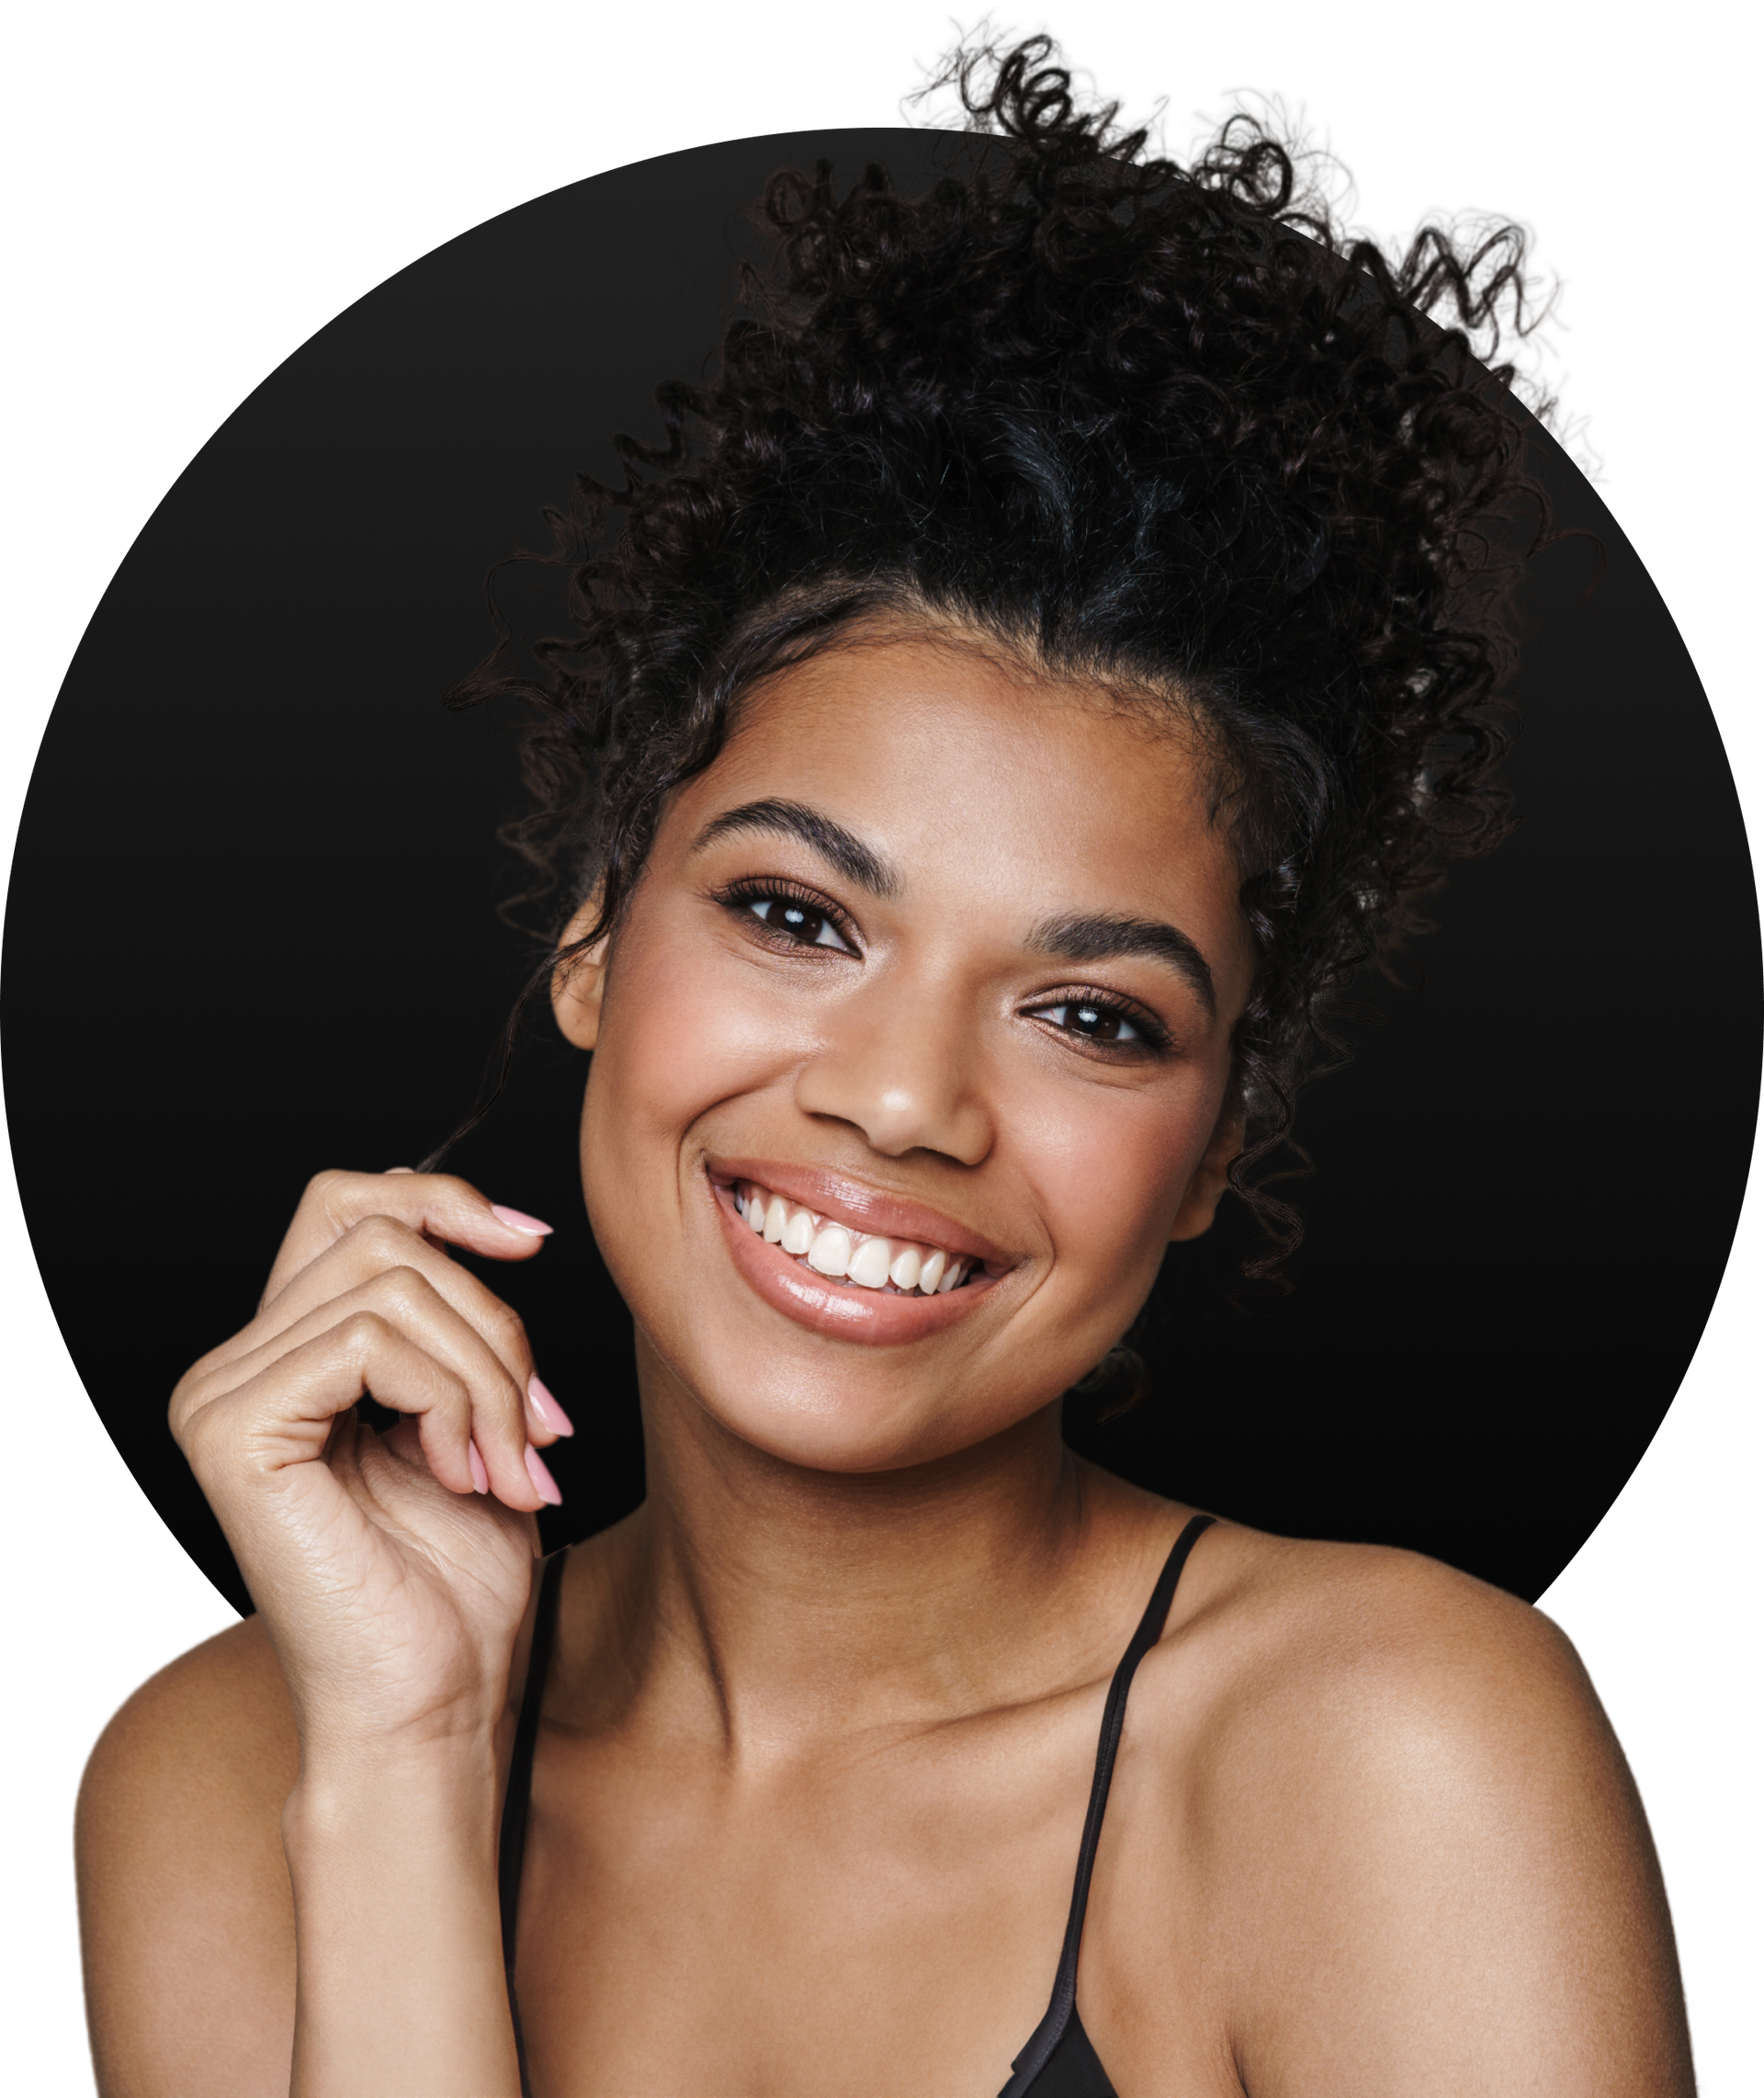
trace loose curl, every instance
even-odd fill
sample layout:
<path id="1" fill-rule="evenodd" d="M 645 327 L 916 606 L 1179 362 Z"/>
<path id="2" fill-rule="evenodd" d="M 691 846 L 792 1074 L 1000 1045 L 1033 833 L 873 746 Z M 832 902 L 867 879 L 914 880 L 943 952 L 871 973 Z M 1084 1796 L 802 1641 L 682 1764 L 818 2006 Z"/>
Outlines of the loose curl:
<path id="1" fill-rule="evenodd" d="M 932 622 L 1008 651 L 1038 671 L 1176 709 L 1211 753 L 1256 957 L 1254 988 L 1233 1040 L 1248 1139 L 1229 1177 L 1269 1235 L 1250 1272 L 1270 1274 L 1299 1241 L 1299 1219 L 1266 1185 L 1303 1077 L 1341 1054 L 1329 1015 L 1348 981 L 1422 923 L 1414 906 L 1447 856 L 1483 852 L 1507 829 L 1506 800 L 1491 780 L 1513 726 L 1498 694 L 1514 659 L 1512 585 L 1548 527 L 1543 494 L 1525 473 L 1511 364 L 1477 362 L 1471 338 L 1528 329 L 1524 234 L 1507 225 L 1472 240 L 1427 225 L 1397 256 L 1348 232 L 1265 119 L 1237 114 L 1190 166 L 1147 153 L 1148 133 L 1117 129 L 1118 105 L 1083 108 L 1049 38 L 962 47 L 935 84 L 956 89 L 973 131 L 963 167 L 910 198 L 875 164 L 842 196 L 827 162 L 775 176 L 760 207 L 770 256 L 747 269 L 712 380 L 657 389 L 664 442 L 616 438 L 623 486 L 581 477 L 548 560 L 568 571 L 572 634 L 536 644 L 536 675 L 505 674 L 500 649 L 449 697 L 456 706 L 509 694 L 532 709 L 523 764 L 534 807 L 504 834 L 531 868 L 551 939 L 597 890 L 598 919 L 564 961 L 617 926 L 671 793 L 716 758 L 740 698 L 759 679 L 882 620 Z"/>

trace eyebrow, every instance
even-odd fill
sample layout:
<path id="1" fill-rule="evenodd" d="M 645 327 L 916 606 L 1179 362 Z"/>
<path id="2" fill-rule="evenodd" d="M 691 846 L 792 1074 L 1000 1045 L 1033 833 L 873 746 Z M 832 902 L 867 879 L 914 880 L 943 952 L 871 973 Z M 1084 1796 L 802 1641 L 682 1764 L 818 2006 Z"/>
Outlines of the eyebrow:
<path id="1" fill-rule="evenodd" d="M 1031 936 L 1029 946 L 1056 958 L 1080 963 L 1132 958 L 1149 958 L 1165 963 L 1185 980 L 1200 998 L 1209 1015 L 1216 1017 L 1217 1002 L 1213 972 L 1200 947 L 1176 926 L 1159 921 L 1104 913 L 1067 915 L 1043 920 Z"/>
<path id="2" fill-rule="evenodd" d="M 899 875 L 888 862 L 847 829 L 804 803 L 769 799 L 743 804 L 719 814 L 699 833 L 691 850 L 700 852 L 718 838 L 745 831 L 790 837 L 808 845 L 847 879 L 877 897 L 891 898 L 899 894 L 902 886 Z"/>
<path id="3" fill-rule="evenodd" d="M 1210 1016 L 1217 1016 L 1216 992 L 1212 970 L 1201 948 L 1182 930 L 1164 922 L 1111 913 L 1072 913 L 1044 919 L 1028 936 L 1030 949 L 1073 963 L 1147 957 L 1170 967 L 1194 990 Z M 697 834 L 691 850 L 700 852 L 720 837 L 746 832 L 789 837 L 808 845 L 844 876 L 877 897 L 893 898 L 902 893 L 903 882 L 888 862 L 850 831 L 806 803 L 766 798 L 738 806 L 717 816 Z"/>

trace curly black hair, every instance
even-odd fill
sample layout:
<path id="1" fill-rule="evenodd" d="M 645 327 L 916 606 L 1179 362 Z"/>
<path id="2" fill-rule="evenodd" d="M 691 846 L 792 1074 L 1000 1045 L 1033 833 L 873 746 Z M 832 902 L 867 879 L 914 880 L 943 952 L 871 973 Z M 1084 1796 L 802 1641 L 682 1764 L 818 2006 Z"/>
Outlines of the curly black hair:
<path id="1" fill-rule="evenodd" d="M 1047 37 L 1006 49 L 967 43 L 945 66 L 975 133 L 927 195 L 904 198 L 876 164 L 841 195 L 827 162 L 775 176 L 760 207 L 769 259 L 749 266 L 709 382 L 659 387 L 663 444 L 616 438 L 624 485 L 581 479 L 550 557 L 570 570 L 571 635 L 537 644 L 533 675 L 505 673 L 496 654 L 450 696 L 456 703 L 511 693 L 533 709 L 523 760 L 535 807 L 507 832 L 552 903 L 551 936 L 599 887 L 598 936 L 617 924 L 671 792 L 716 757 L 744 689 L 879 616 L 927 619 L 981 636 L 1044 673 L 1163 700 L 1200 730 L 1216 763 L 1258 966 L 1234 1046 L 1249 1133 L 1231 1182 L 1268 1226 L 1267 1270 L 1297 1242 L 1299 1220 L 1265 1184 L 1303 1076 L 1340 1053 L 1329 1010 L 1357 970 L 1386 959 L 1446 855 L 1485 850 L 1506 828 L 1506 801 L 1491 778 L 1512 731 L 1499 690 L 1515 657 L 1513 583 L 1548 520 L 1522 459 L 1527 416 L 1511 399 L 1512 366 L 1478 362 L 1472 338 L 1530 326 L 1523 232 L 1510 224 L 1468 240 L 1429 225 L 1396 256 L 1343 231 L 1293 147 L 1260 118 L 1235 115 L 1190 166 L 1148 153 L 1148 133 L 1117 126 L 1118 105 L 1084 108 Z"/>

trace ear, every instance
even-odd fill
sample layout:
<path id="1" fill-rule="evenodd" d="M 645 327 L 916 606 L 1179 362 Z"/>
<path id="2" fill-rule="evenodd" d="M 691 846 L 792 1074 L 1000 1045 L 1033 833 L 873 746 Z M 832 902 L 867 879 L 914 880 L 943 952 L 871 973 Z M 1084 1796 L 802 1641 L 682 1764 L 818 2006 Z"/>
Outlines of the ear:
<path id="1" fill-rule="evenodd" d="M 550 988 L 552 1009 L 559 1027 L 568 1040 L 576 1048 L 592 1050 L 597 1043 L 610 935 L 602 936 L 593 947 L 564 961 L 553 971 Z M 575 913 L 559 939 L 560 951 L 567 949 L 586 936 L 599 916 L 602 898 L 598 888 Z"/>
<path id="2" fill-rule="evenodd" d="M 1213 1226 L 1220 1199 L 1228 1185 L 1228 1168 L 1242 1151 L 1245 1132 L 1244 1109 L 1235 1094 L 1227 1098 L 1208 1147 L 1185 1190 L 1170 1232 L 1171 1242 L 1188 1241 L 1202 1235 Z"/>

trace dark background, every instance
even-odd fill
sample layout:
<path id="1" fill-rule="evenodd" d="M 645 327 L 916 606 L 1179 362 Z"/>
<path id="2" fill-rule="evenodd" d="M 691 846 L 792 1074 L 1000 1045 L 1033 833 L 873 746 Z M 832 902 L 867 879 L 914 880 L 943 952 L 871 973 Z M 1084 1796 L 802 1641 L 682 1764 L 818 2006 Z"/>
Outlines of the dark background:
<path id="1" fill-rule="evenodd" d="M 1528 904 L 1541 924 L 1515 974 L 1453 929 L 1522 911 L 1522 839 L 1453 886 L 1419 998 L 1306 1108 L 1322 1176 L 1303 1197 L 1314 1231 L 1292 1304 L 1221 1340 L 1214 1247 L 1193 1263 L 1196 1340 L 1164 1375 L 1178 1406 L 1081 1436 L 1106 1461 L 1264 1525 L 1416 1542 L 1546 1601 L 1586 1649 L 1648 1790 L 1686 1933 L 1691 1987 L 1712 1972 L 1724 1821 L 1722 1524 L 1735 1512 L 1747 1266 L 1736 1269 L 1695 1369 L 1634 1481 L 1574 1564 L 1586 1481 L 1611 1465 L 1605 1367 L 1667 1339 L 1660 1362 L 1633 1368 L 1660 1414 L 1705 1314 L 1750 1154 L 1740 1099 L 1756 1083 L 1756 950 L 1721 942 L 1757 900 L 1750 868 L 1662 793 L 1612 864 Z M 548 468 L 424 589 L 452 610 L 441 629 L 402 626 L 395 554 L 467 476 L 446 451 L 340 522 L 339 558 L 386 557 L 389 589 L 350 626 L 325 575 L 291 575 L 272 558 L 324 429 L 292 430 L 278 468 L 211 521 L 217 598 L 180 691 L 178 647 L 141 607 L 139 687 L 116 691 L 107 743 L 91 744 L 92 794 L 60 811 L 45 877 L 65 893 L 62 943 L 27 1000 L 9 951 L 6 1111 L 32 1232 L 72 1247 L 93 1299 L 161 1310 L 104 1339 L 139 1355 L 143 1446 L 180 1367 L 245 1318 L 305 1174 L 322 1162 L 410 1163 L 458 1117 L 502 1008 L 495 852 L 473 827 L 506 744 L 429 703 L 485 641 L 478 579 L 619 422 L 588 390 Z M 879 28 L 777 19 L 763 39 L 713 30 L 677 50 L 670 69 L 534 36 L 524 96 L 428 74 L 415 93 L 390 60 L 335 70 L 289 51 L 214 86 L 143 45 L 135 96 L 119 93 L 131 54 L 110 50 L 18 244 L 31 296 L 31 414 L 43 442 L 25 482 L 39 523 L 19 616 L 28 662 L 12 727 L 24 764 L 81 619 L 151 506 L 220 418 L 313 326 L 438 239 L 585 172 L 693 141 L 816 124 L 923 122 L 917 69 L 952 32 L 941 14 L 903 9 Z M 1169 89 L 1177 140 L 1227 84 L 1255 82 L 1306 98 L 1362 179 L 1362 219 L 1390 232 L 1432 203 L 1488 203 L 1532 216 L 1569 290 L 1569 408 L 1594 410 L 1615 515 L 1679 617 L 1745 776 L 1732 673 L 1736 482 L 1720 362 L 1691 358 L 1737 297 L 1693 51 L 1483 69 L 1464 60 L 1400 91 L 1372 51 L 1140 38 L 1081 11 L 1052 25 L 1136 113 Z M 41 1535 L 51 1553 L 52 1799 L 107 1707 L 163 1656 L 231 1615 L 151 1518 L 89 1414 L 20 1264 L 18 1343 L 61 1401 Z M 542 1052 L 458 1167 L 561 1230 L 521 1281 L 577 1287 L 576 1319 L 595 1301 L 568 1140 L 575 1069 Z M 586 1430 L 560 1469 L 567 1535 L 625 1505 L 634 1452 L 606 1390 L 626 1367 L 558 1363 L 536 1306 L 542 1368 Z M 212 820 L 160 834 L 110 795 L 120 761 L 153 784 L 221 662 L 238 684 L 237 742 L 213 733 Z M 370 933 L 341 958 L 324 925 L 354 865 L 375 866 L 376 809 L 407 825 L 395 760 L 424 739 L 481 754 L 424 771 L 422 820 L 450 856 L 378 883 Z M 1573 995 L 1573 1056 L 1529 1062 L 1519 1142 L 1474 1085 L 1564 978 L 1623 945 L 1629 965 Z M 248 809 L 279 828 L 294 777 L 313 785 L 306 844 L 327 871 L 319 910 L 254 912 Z M 383 676 L 384 709 L 315 769 L 297 713 L 339 705 L 336 692 L 288 690 L 284 671 L 328 622 L 341 677 Z M 1465 1216 L 1487 1218 L 1498 1248 L 1430 1327 L 1385 1278 Z M 1690 850 L 1707 912 L 1640 913 L 1625 943 L 1598 923 L 1637 868 Z M 1494 1332 L 1506 1336 L 1506 1376 L 1482 1417 L 1440 1409 L 1438 1389 Z M 1227 1498 L 1234 1419 L 1250 1407 L 1261 1503 Z M 1294 1320 L 1333 1320 L 1340 1344 L 1295 1383 Z M 1494 1034 L 1453 1088 L 1436 1080 L 1468 1015 Z M 68 1075 L 51 1098 L 16 1090 L 36 1039 Z M 164 866 L 180 868 L 200 924 L 164 922 Z M 1187 1469 L 1159 1480 L 1157 1431 L 1179 1420 Z M 1315 1474 L 1336 1482 L 1331 1518 L 1299 1521 Z M 1585 718 L 1588 793 L 1605 791 L 1598 719 Z M 439 877 L 481 911 L 424 918 Z M 200 1073 L 201 1121 L 179 1131 L 175 1091 Z M 1207 1355 L 1248 1367 L 1222 1409 Z M 516 383 L 501 437 L 516 446 L 532 402 Z M 406 1060 L 364 1052 L 404 1031 Z M 460 432 L 474 459 L 497 429 Z M 1355 1236 L 1355 1195 L 1377 1228 Z"/>

